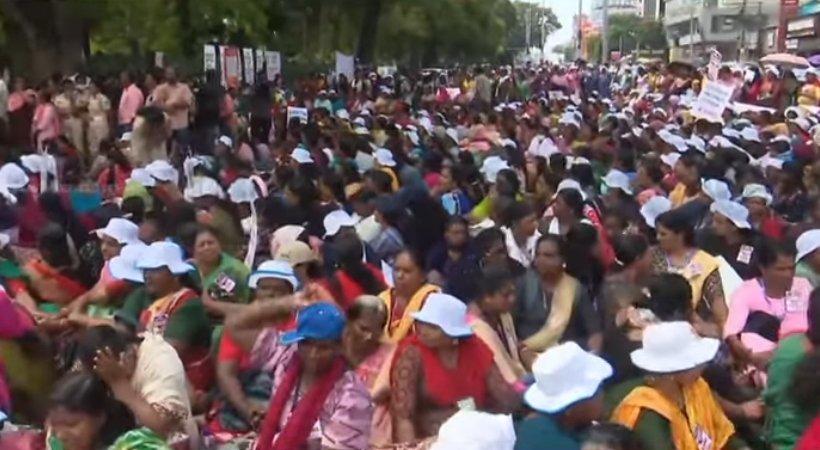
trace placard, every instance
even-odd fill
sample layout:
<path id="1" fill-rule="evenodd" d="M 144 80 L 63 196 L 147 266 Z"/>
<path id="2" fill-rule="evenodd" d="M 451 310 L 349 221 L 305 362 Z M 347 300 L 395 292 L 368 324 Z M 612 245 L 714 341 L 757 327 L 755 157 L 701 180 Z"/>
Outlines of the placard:
<path id="1" fill-rule="evenodd" d="M 298 118 L 302 124 L 307 123 L 308 119 L 308 109 L 300 107 L 287 107 L 287 122 L 289 123 L 294 118 Z"/>
<path id="2" fill-rule="evenodd" d="M 213 45 L 204 45 L 203 50 L 203 57 L 204 71 L 215 70 L 217 69 L 217 59 L 216 50 Z"/>
<path id="3" fill-rule="evenodd" d="M 454 100 L 458 98 L 461 94 L 461 92 L 460 88 L 446 88 L 446 91 L 450 100 Z"/>
<path id="4" fill-rule="evenodd" d="M 279 52 L 269 51 L 265 51 L 266 67 L 266 72 L 268 81 L 273 81 L 277 75 L 281 73 L 281 56 Z"/>
<path id="5" fill-rule="evenodd" d="M 255 49 L 255 66 L 257 74 L 261 73 L 265 66 L 265 49 Z"/>
<path id="6" fill-rule="evenodd" d="M 337 76 L 343 74 L 349 79 L 347 80 L 352 80 L 355 74 L 355 59 L 353 55 L 347 55 L 340 52 L 336 52 L 336 68 L 335 72 Z"/>
<path id="7" fill-rule="evenodd" d="M 222 51 L 223 55 L 222 65 L 223 69 L 223 76 L 225 85 L 232 83 L 239 83 L 242 79 L 242 68 L 239 49 L 235 47 L 221 47 L 225 50 Z"/>
<path id="8" fill-rule="evenodd" d="M 710 52 L 710 58 L 707 71 L 708 79 L 713 81 L 717 79 L 722 60 L 722 55 L 716 48 L 712 48 Z"/>
<path id="9" fill-rule="evenodd" d="M 722 118 L 725 108 L 729 106 L 730 100 L 734 90 L 732 86 L 726 85 L 720 82 L 706 82 L 703 87 L 692 109 L 692 115 L 696 117 L 719 122 Z"/>
<path id="10" fill-rule="evenodd" d="M 155 52 L 155 59 L 154 64 L 155 62 L 155 67 L 162 68 L 164 68 L 164 53 L 162 52 Z"/>
<path id="11" fill-rule="evenodd" d="M 254 71 L 255 61 L 254 50 L 250 48 L 243 48 L 243 55 L 244 77 L 246 83 L 253 85 L 255 82 L 255 69 Z"/>

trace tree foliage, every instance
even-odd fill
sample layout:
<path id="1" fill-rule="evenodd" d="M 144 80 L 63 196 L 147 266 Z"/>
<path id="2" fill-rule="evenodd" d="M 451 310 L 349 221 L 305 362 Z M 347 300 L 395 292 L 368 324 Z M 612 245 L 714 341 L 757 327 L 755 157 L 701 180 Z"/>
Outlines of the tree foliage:
<path id="1" fill-rule="evenodd" d="M 608 33 L 610 50 L 618 50 L 622 46 L 624 53 L 629 53 L 637 48 L 657 50 L 666 48 L 667 43 L 662 22 L 657 20 L 650 20 L 642 18 L 636 15 L 614 15 L 609 18 L 609 24 Z"/>
<path id="2" fill-rule="evenodd" d="M 561 28 L 561 25 L 553 11 L 549 8 L 544 8 L 537 3 L 519 2 L 514 3 L 517 26 L 513 27 L 509 30 L 507 39 L 509 47 L 516 49 L 522 49 L 526 48 L 527 40 L 527 24 L 530 23 L 530 45 L 540 47 L 548 36 Z"/>
<path id="3" fill-rule="evenodd" d="M 0 52 L 15 65 L 41 75 L 52 70 L 76 70 L 92 54 L 125 55 L 145 60 L 154 52 L 193 58 L 199 56 L 202 44 L 219 42 L 242 46 L 265 47 L 282 51 L 288 58 L 313 62 L 330 62 L 336 50 L 358 55 L 363 62 L 379 61 L 418 65 L 429 65 L 458 60 L 467 62 L 498 59 L 524 42 L 527 12 L 534 16 L 532 42 L 541 43 L 541 20 L 545 23 L 544 31 L 548 34 L 561 27 L 551 10 L 509 0 L 111 0 L 0 0 Z"/>

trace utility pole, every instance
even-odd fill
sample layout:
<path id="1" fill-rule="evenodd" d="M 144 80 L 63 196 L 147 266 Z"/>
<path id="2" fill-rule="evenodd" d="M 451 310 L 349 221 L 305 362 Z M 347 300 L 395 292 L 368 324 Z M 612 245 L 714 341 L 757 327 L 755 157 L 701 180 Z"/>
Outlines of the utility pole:
<path id="1" fill-rule="evenodd" d="M 689 23 L 690 27 L 689 32 L 689 59 L 691 63 L 694 63 L 694 44 L 695 22 L 695 9 L 697 0 L 690 0 L 690 18 Z"/>
<path id="2" fill-rule="evenodd" d="M 602 12 L 603 20 L 602 18 L 601 42 L 602 46 L 601 57 L 601 62 L 605 63 L 609 61 L 609 45 L 608 38 L 609 40 L 608 31 L 609 26 L 608 9 L 608 0 L 603 0 L 602 5 Z"/>
<path id="3" fill-rule="evenodd" d="M 582 24 L 583 4 L 583 0 L 579 0 L 578 6 L 577 23 L 577 50 L 576 59 L 580 59 L 583 54 L 583 37 Z"/>

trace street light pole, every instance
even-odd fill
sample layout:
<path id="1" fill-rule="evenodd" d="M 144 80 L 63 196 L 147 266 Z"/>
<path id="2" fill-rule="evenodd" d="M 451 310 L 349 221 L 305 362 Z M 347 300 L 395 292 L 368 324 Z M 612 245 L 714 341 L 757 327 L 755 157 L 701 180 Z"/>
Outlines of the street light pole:
<path id="1" fill-rule="evenodd" d="M 608 0 L 603 0 L 602 5 L 602 13 L 603 17 L 602 22 L 601 38 L 602 48 L 601 62 L 605 63 L 609 61 L 608 23 Z"/>
<path id="2" fill-rule="evenodd" d="M 690 0 L 690 14 L 689 27 L 690 25 L 689 34 L 689 58 L 690 62 L 694 63 L 694 35 L 695 25 L 694 21 L 695 3 L 698 0 Z"/>

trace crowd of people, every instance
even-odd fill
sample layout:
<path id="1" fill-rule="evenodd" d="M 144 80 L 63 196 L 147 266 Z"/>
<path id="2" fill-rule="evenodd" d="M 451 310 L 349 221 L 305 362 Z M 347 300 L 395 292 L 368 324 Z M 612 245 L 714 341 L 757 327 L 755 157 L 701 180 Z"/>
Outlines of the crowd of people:
<path id="1" fill-rule="evenodd" d="M 215 449 L 306 450 L 424 449 L 431 450 L 811 450 L 820 448 L 820 287 L 820 86 L 815 69 L 750 65 L 702 68 L 657 63 L 596 66 L 578 63 L 488 67 L 381 76 L 361 69 L 354 75 L 242 86 L 231 79 L 224 89 L 213 72 L 196 82 L 179 78 L 175 70 L 96 81 L 83 75 L 57 76 L 33 89 L 17 78 L 9 91 L 0 82 L 0 145 L 0 449 L 121 450 Z M 720 83 L 734 92 L 721 117 L 698 115 L 692 105 L 708 83 Z"/>

